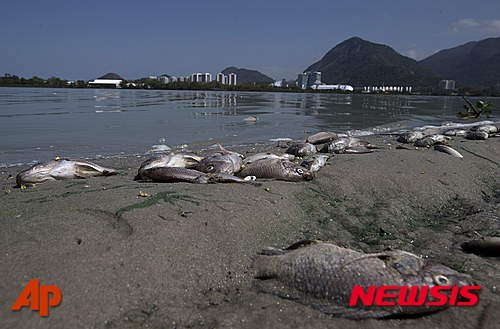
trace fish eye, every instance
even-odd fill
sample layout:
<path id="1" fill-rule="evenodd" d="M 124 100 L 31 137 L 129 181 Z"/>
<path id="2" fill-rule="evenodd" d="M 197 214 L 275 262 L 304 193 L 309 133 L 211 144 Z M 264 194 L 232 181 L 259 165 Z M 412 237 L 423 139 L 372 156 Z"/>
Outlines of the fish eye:
<path id="1" fill-rule="evenodd" d="M 213 167 L 215 166 L 211 165 L 207 167 L 208 170 L 212 170 L 215 168 Z"/>
<path id="2" fill-rule="evenodd" d="M 447 286 L 450 285 L 450 280 L 446 276 L 438 274 L 439 275 L 434 275 L 433 278 L 437 285 L 443 286 Z"/>
<path id="3" fill-rule="evenodd" d="M 303 170 L 299 168 L 298 170 L 297 168 L 297 172 L 300 174 L 304 173 L 304 171 Z"/>

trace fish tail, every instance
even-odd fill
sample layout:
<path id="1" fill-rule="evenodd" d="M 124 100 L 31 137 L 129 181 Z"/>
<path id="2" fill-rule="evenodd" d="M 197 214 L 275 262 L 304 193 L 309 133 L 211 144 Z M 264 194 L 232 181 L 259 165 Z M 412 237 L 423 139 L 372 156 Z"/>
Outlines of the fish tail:
<path id="1" fill-rule="evenodd" d="M 251 267 L 253 269 L 253 273 L 254 277 L 261 279 L 268 279 L 277 277 L 276 262 L 275 257 L 270 257 L 269 255 L 259 254 L 260 255 L 255 255 L 252 262 Z"/>

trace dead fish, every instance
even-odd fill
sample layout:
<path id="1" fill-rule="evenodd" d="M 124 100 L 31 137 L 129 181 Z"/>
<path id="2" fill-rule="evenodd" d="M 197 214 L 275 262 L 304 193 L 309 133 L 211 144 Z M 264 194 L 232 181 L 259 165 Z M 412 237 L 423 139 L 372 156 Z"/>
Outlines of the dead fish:
<path id="1" fill-rule="evenodd" d="M 196 169 L 202 172 L 209 173 L 220 173 L 233 175 L 235 173 L 239 172 L 243 164 L 243 155 L 235 152 L 231 152 L 224 149 L 218 141 L 217 142 L 221 150 L 221 151 L 205 157 L 202 159 L 196 167 Z"/>
<path id="2" fill-rule="evenodd" d="M 443 131 L 443 135 L 448 136 L 465 136 L 467 132 L 467 130 L 461 129 L 450 129 L 452 130 L 448 130 L 444 132 Z"/>
<path id="3" fill-rule="evenodd" d="M 450 146 L 445 144 L 438 144 L 434 145 L 434 150 L 440 151 L 459 158 L 463 158 L 463 155 L 461 154 Z"/>
<path id="4" fill-rule="evenodd" d="M 302 157 L 312 155 L 317 153 L 317 151 L 316 146 L 310 143 L 306 142 L 307 143 L 295 143 L 288 148 L 285 152 L 286 153 L 291 154 L 298 157 Z"/>
<path id="5" fill-rule="evenodd" d="M 421 147 L 430 147 L 438 143 L 445 143 L 449 138 L 443 135 L 439 134 L 432 134 L 434 135 L 429 135 L 419 140 L 414 143 L 414 146 Z"/>
<path id="6" fill-rule="evenodd" d="M 257 186 L 262 184 L 250 181 L 246 181 L 238 177 L 232 175 L 216 173 L 205 173 L 195 170 L 178 167 L 155 167 L 153 168 L 145 169 L 142 174 L 143 180 L 152 180 L 158 182 L 182 182 L 201 183 L 230 182 L 245 183 Z"/>
<path id="7" fill-rule="evenodd" d="M 498 132 L 498 128 L 496 126 L 485 124 L 487 125 L 482 125 L 474 127 L 469 130 L 479 132 L 484 132 L 488 134 L 493 134 Z"/>
<path id="8" fill-rule="evenodd" d="M 295 160 L 295 156 L 291 154 L 285 153 L 260 152 L 262 153 L 257 153 L 243 159 L 243 163 L 246 165 L 264 159 L 281 159 L 289 161 L 291 161 Z"/>
<path id="9" fill-rule="evenodd" d="M 147 169 L 158 167 L 176 167 L 191 168 L 195 168 L 202 159 L 202 157 L 190 154 L 184 153 L 172 153 L 168 154 L 164 154 L 156 155 L 143 162 L 140 167 L 138 171 L 138 175 L 142 177 L 141 172 Z"/>
<path id="10" fill-rule="evenodd" d="M 248 165 L 243 168 L 237 175 L 240 177 L 254 176 L 258 178 L 269 178 L 288 181 L 299 181 L 306 180 L 306 181 L 314 179 L 314 175 L 307 169 L 297 164 L 285 160 L 275 159 L 264 159 Z"/>
<path id="11" fill-rule="evenodd" d="M 39 163 L 20 173 L 16 176 L 16 181 L 19 186 L 26 185 L 31 185 L 45 181 L 69 179 L 80 178 L 86 178 L 94 176 L 107 176 L 119 174 L 116 170 L 102 167 L 96 164 L 83 160 L 68 158 L 57 159 L 45 162 Z"/>
<path id="12" fill-rule="evenodd" d="M 254 116 L 250 116 L 245 118 L 242 120 L 249 122 L 255 122 L 259 120 L 259 118 Z"/>
<path id="13" fill-rule="evenodd" d="M 484 140 L 488 139 L 488 133 L 487 133 L 483 131 L 468 131 L 465 136 L 466 139 L 475 140 Z"/>
<path id="14" fill-rule="evenodd" d="M 392 306 L 364 305 L 358 300 L 357 306 L 348 306 L 354 286 L 361 286 L 365 292 L 369 286 L 420 286 L 428 286 L 429 291 L 433 286 L 457 286 L 461 287 L 475 285 L 468 275 L 461 274 L 447 267 L 416 256 L 408 252 L 396 250 L 389 250 L 372 254 L 367 254 L 350 249 L 340 247 L 334 244 L 315 240 L 299 241 L 285 250 L 265 249 L 255 256 L 252 265 L 255 277 L 262 279 L 276 279 L 285 291 L 274 293 L 283 298 L 288 298 L 313 307 L 333 316 L 353 319 L 374 318 L 380 318 L 395 315 L 408 315 L 435 311 L 448 307 L 449 305 L 432 306 L 427 304 L 406 306 L 396 304 Z M 426 301 L 434 301 L 438 300 L 428 294 Z M 395 297 L 383 299 L 395 301 Z M 448 298 L 452 291 L 447 290 Z"/>
<path id="15" fill-rule="evenodd" d="M 307 137 L 307 142 L 313 144 L 320 144 L 325 143 L 337 137 L 337 134 L 332 132 L 327 131 L 323 131 Z"/>
<path id="16" fill-rule="evenodd" d="M 251 180 L 246 180 L 232 175 L 217 173 L 209 173 L 203 175 L 199 177 L 192 182 L 197 183 L 202 183 L 202 184 L 206 183 L 227 182 L 240 183 L 244 183 L 256 186 L 260 186 L 263 184 L 259 182 L 255 182 Z"/>
<path id="17" fill-rule="evenodd" d="M 462 249 L 470 253 L 492 256 L 500 256 L 500 237 L 486 237 L 488 238 L 477 239 L 465 242 L 461 244 Z"/>
<path id="18" fill-rule="evenodd" d="M 320 168 L 326 165 L 326 161 L 329 159 L 330 155 L 321 155 L 317 154 L 303 160 L 300 164 L 303 167 L 307 169 L 311 172 L 313 173 L 319 171 Z"/>
<path id="19" fill-rule="evenodd" d="M 372 151 L 374 150 L 363 146 L 359 146 L 355 147 L 348 147 L 338 152 L 340 154 L 361 154 L 374 152 Z"/>
<path id="20" fill-rule="evenodd" d="M 366 142 L 354 137 L 338 137 L 325 144 L 321 150 L 321 152 L 326 153 L 335 153 L 339 154 L 344 153 L 350 153 L 347 149 L 351 149 L 361 147 L 368 149 L 372 149 L 377 148 L 376 146 L 369 144 L 371 143 Z M 351 153 L 356 153 L 355 151 Z"/>
<path id="21" fill-rule="evenodd" d="M 425 137 L 424 133 L 420 131 L 411 131 L 403 133 L 398 137 L 397 141 L 401 143 L 414 143 L 419 140 Z"/>

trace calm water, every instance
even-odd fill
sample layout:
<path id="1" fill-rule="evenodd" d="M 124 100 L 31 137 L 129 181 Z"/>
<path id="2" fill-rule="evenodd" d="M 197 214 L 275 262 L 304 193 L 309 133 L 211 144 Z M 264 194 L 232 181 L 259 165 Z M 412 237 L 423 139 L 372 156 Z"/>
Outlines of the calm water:
<path id="1" fill-rule="evenodd" d="M 0 88 L 0 166 L 49 160 L 57 156 L 85 158 L 100 156 L 111 156 L 144 153 L 167 146 L 173 149 L 196 149 L 212 146 L 216 138 L 225 146 L 266 142 L 279 138 L 303 139 L 304 126 L 309 134 L 327 130 L 339 133 L 354 129 L 378 132 L 387 132 L 427 125 L 438 125 L 445 121 L 458 121 L 455 115 L 461 110 L 464 103 L 461 97 L 445 97 L 423 96 L 309 94 L 279 93 L 180 91 L 76 89 L 13 88 Z M 253 124 L 242 119 L 254 115 L 260 119 Z M 482 98 L 498 105 L 498 99 Z M 491 120 L 498 121 L 496 114 Z"/>

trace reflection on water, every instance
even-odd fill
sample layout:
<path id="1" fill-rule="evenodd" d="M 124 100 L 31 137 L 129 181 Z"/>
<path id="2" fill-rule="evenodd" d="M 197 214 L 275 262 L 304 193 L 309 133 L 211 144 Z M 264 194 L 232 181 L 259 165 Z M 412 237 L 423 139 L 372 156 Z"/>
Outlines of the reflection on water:
<path id="1" fill-rule="evenodd" d="M 463 101 L 460 97 L 448 97 L 358 94 L 276 93 L 189 91 L 82 89 L 0 88 L 0 121 L 2 136 L 0 140 L 0 165 L 46 160 L 55 156 L 89 157 L 139 153 L 145 153 L 162 139 L 169 146 L 186 144 L 190 147 L 212 145 L 215 138 L 227 145 L 246 143 L 267 142 L 272 139 L 284 138 L 301 139 L 305 128 L 310 133 L 327 130 L 339 133 L 354 129 L 374 131 L 374 127 L 393 127 L 397 129 L 431 124 L 435 125 L 445 121 L 457 121 L 455 114 L 462 109 Z M 251 123 L 242 119 L 255 115 L 259 120 Z M 496 99 L 484 99 L 495 103 Z"/>

